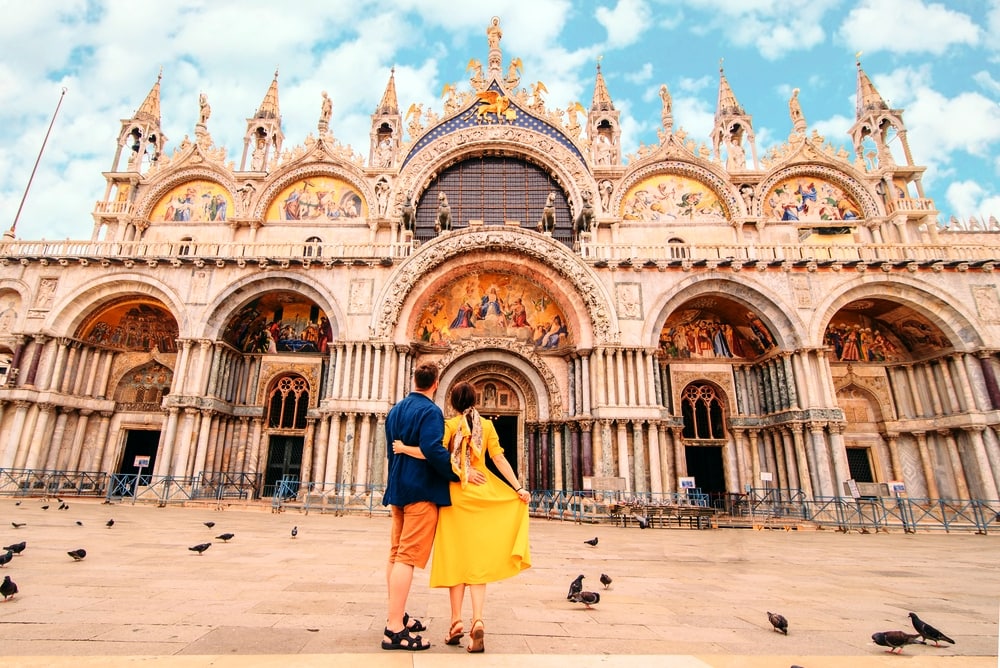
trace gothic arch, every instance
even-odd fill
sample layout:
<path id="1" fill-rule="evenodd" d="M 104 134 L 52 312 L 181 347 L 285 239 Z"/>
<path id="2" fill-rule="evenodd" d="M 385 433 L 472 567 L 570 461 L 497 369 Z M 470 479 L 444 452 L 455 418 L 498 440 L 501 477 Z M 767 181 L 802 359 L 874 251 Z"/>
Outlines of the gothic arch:
<path id="1" fill-rule="evenodd" d="M 579 257 L 551 238 L 523 229 L 497 229 L 491 228 L 466 228 L 442 235 L 424 245 L 400 265 L 376 299 L 370 329 L 375 337 L 390 340 L 406 306 L 412 307 L 414 289 L 428 274 L 454 258 L 468 258 L 470 253 L 481 252 L 504 254 L 512 259 L 527 258 L 556 273 L 580 299 L 589 316 L 594 341 L 603 343 L 618 339 L 617 317 L 611 306 L 614 302 L 604 285 L 595 279 L 593 272 Z"/>
<path id="2" fill-rule="evenodd" d="M 622 198 L 634 186 L 650 177 L 662 174 L 668 174 L 686 177 L 701 182 L 715 194 L 724 209 L 726 219 L 730 221 L 741 214 L 740 201 L 730 183 L 710 168 L 683 161 L 671 160 L 669 161 L 653 162 L 639 167 L 627 175 L 616 185 L 610 204 L 610 213 L 619 216 L 623 205 Z"/>

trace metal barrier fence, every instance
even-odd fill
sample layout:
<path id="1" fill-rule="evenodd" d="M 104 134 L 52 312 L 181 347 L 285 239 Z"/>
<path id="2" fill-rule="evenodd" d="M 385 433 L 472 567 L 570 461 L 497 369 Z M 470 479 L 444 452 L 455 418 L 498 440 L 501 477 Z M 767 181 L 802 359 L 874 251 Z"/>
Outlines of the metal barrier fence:
<path id="1" fill-rule="evenodd" d="M 744 494 L 729 494 L 713 499 L 697 490 L 662 494 L 591 490 L 533 490 L 529 507 L 531 516 L 580 523 L 613 522 L 612 507 L 717 507 L 722 518 L 748 519 L 763 523 L 773 519 L 787 523 L 802 522 L 849 532 L 903 531 L 908 533 L 937 531 L 986 533 L 1000 530 L 1000 500 L 971 500 L 898 497 L 819 497 L 808 500 L 799 489 L 753 489 Z M 274 513 L 293 508 L 308 512 L 343 514 L 389 515 L 388 509 L 381 504 L 385 486 L 314 482 L 303 483 L 293 476 L 285 476 L 270 489 L 261 489 L 261 473 L 206 471 L 197 476 L 160 476 L 79 471 L 0 468 L 0 496 L 55 496 L 104 497 L 109 501 L 137 500 L 164 505 L 202 499 L 233 499 L 250 501 L 269 496 Z"/>

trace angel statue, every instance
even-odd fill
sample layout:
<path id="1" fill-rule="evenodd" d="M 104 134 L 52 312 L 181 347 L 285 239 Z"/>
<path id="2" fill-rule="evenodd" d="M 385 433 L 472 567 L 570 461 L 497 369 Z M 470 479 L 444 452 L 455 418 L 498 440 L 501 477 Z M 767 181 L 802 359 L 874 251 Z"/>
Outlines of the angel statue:
<path id="1" fill-rule="evenodd" d="M 521 58 L 516 57 L 511 60 L 506 78 L 505 78 L 504 82 L 508 89 L 512 89 L 516 88 L 520 81 L 520 75 L 523 65 Z"/>

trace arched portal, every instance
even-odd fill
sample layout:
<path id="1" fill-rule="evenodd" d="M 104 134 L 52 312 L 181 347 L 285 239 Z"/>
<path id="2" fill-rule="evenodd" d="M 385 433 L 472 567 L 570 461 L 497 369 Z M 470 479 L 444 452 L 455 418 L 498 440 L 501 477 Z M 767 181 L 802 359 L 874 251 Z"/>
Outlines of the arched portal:
<path id="1" fill-rule="evenodd" d="M 295 494 L 301 474 L 307 423 L 306 416 L 310 401 L 310 389 L 308 381 L 299 374 L 289 373 L 276 377 L 268 389 L 266 399 L 267 452 L 265 461 L 263 497 L 277 494 Z M 292 481 L 282 486 L 282 481 Z"/>

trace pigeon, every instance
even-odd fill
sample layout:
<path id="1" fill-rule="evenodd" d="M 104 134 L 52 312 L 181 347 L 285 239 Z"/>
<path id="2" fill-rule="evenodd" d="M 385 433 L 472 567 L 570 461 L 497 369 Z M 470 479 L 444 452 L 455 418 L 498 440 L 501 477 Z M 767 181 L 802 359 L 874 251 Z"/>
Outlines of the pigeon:
<path id="1" fill-rule="evenodd" d="M 13 528 L 18 529 L 22 527 L 26 526 L 26 523 L 20 523 L 14 522 L 12 521 L 11 523 L 13 527 Z"/>
<path id="2" fill-rule="evenodd" d="M 112 518 L 111 520 L 110 518 L 106 524 L 106 527 L 110 528 L 114 526 L 115 522 L 116 521 Z"/>
<path id="3" fill-rule="evenodd" d="M 4 580 L 0 585 L 0 594 L 2 594 L 5 602 L 8 598 L 12 598 L 18 591 L 17 585 L 11 580 L 10 576 L 4 576 Z"/>
<path id="4" fill-rule="evenodd" d="M 76 522 L 77 527 L 78 526 L 83 526 L 83 522 L 78 520 Z"/>
<path id="5" fill-rule="evenodd" d="M 649 528 L 650 522 L 648 516 L 634 515 L 634 519 L 636 520 L 639 525 L 640 529 L 645 529 Z"/>
<path id="6" fill-rule="evenodd" d="M 22 542 L 3 547 L 2 550 L 7 550 L 15 554 L 19 554 L 25 550 L 26 546 L 26 541 L 22 541 Z"/>
<path id="7" fill-rule="evenodd" d="M 592 539 L 584 541 L 585 543 L 595 547 L 598 543 L 598 537 L 595 537 Z"/>
<path id="8" fill-rule="evenodd" d="M 4 566 L 8 563 L 13 559 L 13 553 L 8 550 L 0 555 L 0 566 Z"/>
<path id="9" fill-rule="evenodd" d="M 207 521 L 209 522 L 204 522 L 204 525 L 210 529 L 214 527 L 215 526 L 215 522 L 213 521 Z"/>
<path id="10" fill-rule="evenodd" d="M 57 508 L 57 510 L 66 510 L 69 508 L 68 504 L 64 503 L 65 502 L 60 502 L 60 504 Z"/>
<path id="11" fill-rule="evenodd" d="M 871 636 L 874 643 L 877 645 L 890 648 L 887 652 L 896 653 L 897 648 L 901 654 L 903 646 L 909 644 L 921 643 L 924 641 L 918 640 L 920 634 L 910 634 L 903 631 L 895 630 L 897 631 L 876 632 Z"/>
<path id="12" fill-rule="evenodd" d="M 79 561 L 85 558 L 86 554 L 86 550 L 82 548 L 70 551 L 66 553 L 75 560 L 73 561 Z"/>
<path id="13" fill-rule="evenodd" d="M 920 619 L 915 612 L 908 613 L 914 628 L 924 641 L 931 640 L 936 646 L 940 646 L 939 641 L 944 641 L 955 645 L 955 641 L 934 627 Z"/>
<path id="14" fill-rule="evenodd" d="M 44 505 L 40 507 L 43 510 L 47 510 L 49 507 L 49 505 Z"/>
<path id="15" fill-rule="evenodd" d="M 581 573 L 578 577 L 571 582 L 567 596 L 567 599 L 571 599 L 574 595 L 582 591 L 582 583 L 585 576 Z"/>
<path id="16" fill-rule="evenodd" d="M 17 501 L 15 504 L 16 506 L 20 506 L 21 505 L 21 501 Z M 998 513 L 998 516 L 1000 516 L 1000 513 Z"/>
<path id="17" fill-rule="evenodd" d="M 600 594 L 597 592 L 581 591 L 574 594 L 570 600 L 573 602 L 584 603 L 587 609 L 591 609 L 593 605 L 599 603 L 600 599 Z"/>
<path id="18" fill-rule="evenodd" d="M 783 633 L 784 635 L 788 635 L 788 621 L 783 615 L 768 611 L 767 616 L 772 626 L 774 631 Z"/>
<path id="19" fill-rule="evenodd" d="M 292 530 L 291 531 L 291 537 L 294 538 L 298 535 L 298 531 L 297 526 L 293 526 Z"/>
<path id="20" fill-rule="evenodd" d="M 224 533 L 216 537 L 216 538 L 222 540 L 223 542 L 227 542 L 234 537 L 235 533 Z"/>
<path id="21" fill-rule="evenodd" d="M 600 581 L 604 586 L 607 590 L 612 582 L 612 578 L 606 574 L 602 573 L 600 576 Z"/>
<path id="22" fill-rule="evenodd" d="M 211 543 L 202 543 L 188 548 L 189 550 L 197 552 L 200 555 L 211 546 Z"/>

